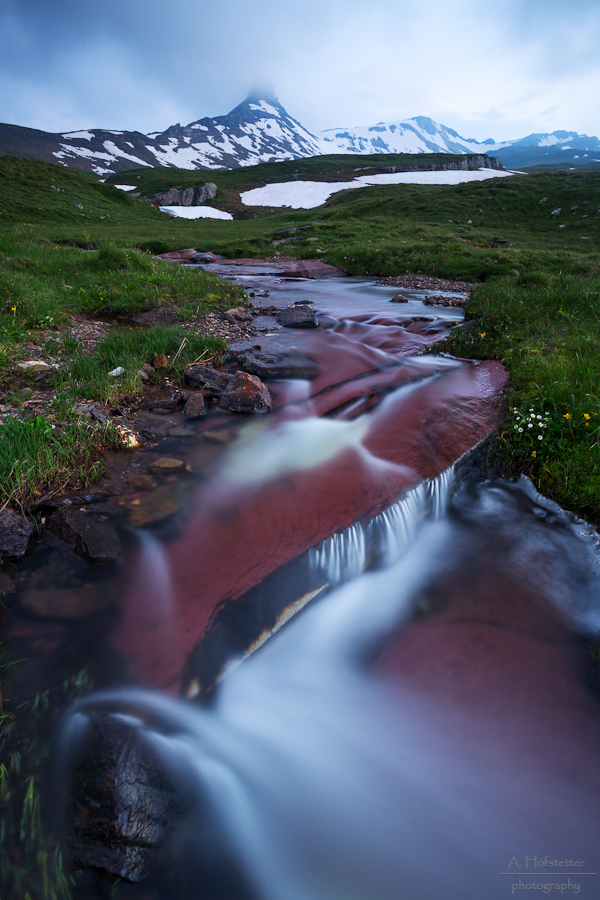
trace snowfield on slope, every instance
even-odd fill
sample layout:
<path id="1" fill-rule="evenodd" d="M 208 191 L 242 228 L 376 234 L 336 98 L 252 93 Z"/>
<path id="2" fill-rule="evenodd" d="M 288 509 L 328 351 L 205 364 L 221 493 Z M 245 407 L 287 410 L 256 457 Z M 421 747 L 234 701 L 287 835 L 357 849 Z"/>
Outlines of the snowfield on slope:
<path id="1" fill-rule="evenodd" d="M 229 213 L 220 210 L 215 208 L 201 206 L 197 207 L 165 206 L 159 208 L 161 212 L 169 213 L 174 216 L 188 219 L 209 218 L 227 220 L 232 220 L 233 216 Z"/>
<path id="2" fill-rule="evenodd" d="M 417 184 L 432 185 L 454 185 L 465 182 L 480 181 L 492 178 L 506 177 L 514 174 L 512 171 L 485 169 L 471 171 L 459 170 L 439 171 L 409 172 L 360 176 L 352 181 L 331 183 L 307 181 L 296 181 L 271 184 L 241 193 L 240 198 L 243 204 L 249 206 L 288 207 L 295 209 L 311 209 L 321 205 L 334 194 L 341 191 L 379 185 Z"/>

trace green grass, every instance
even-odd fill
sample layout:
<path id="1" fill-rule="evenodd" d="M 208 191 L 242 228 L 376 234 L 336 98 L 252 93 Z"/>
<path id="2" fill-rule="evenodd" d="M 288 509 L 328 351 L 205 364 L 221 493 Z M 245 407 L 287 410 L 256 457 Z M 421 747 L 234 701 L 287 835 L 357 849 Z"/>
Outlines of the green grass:
<path id="1" fill-rule="evenodd" d="M 59 486 L 73 486 L 95 478 L 102 473 L 101 450 L 108 446 L 119 446 L 120 442 L 116 433 L 109 425 L 101 426 L 73 415 L 72 407 L 60 395 L 54 405 L 58 414 L 32 416 L 22 420 L 9 415 L 0 426 L 0 494 L 5 502 L 9 502 L 22 508 L 28 508 L 35 499 L 49 489 Z"/>
<path id="2" fill-rule="evenodd" d="M 511 393 L 509 397 L 509 415 L 503 432 L 505 451 L 513 470 L 529 474 L 541 491 L 561 504 L 596 522 L 600 521 L 600 335 L 600 275 L 547 274 L 543 272 L 532 272 L 518 277 L 495 279 L 475 291 L 467 307 L 468 315 L 477 318 L 477 330 L 466 332 L 448 342 L 450 351 L 458 355 L 501 358 L 511 374 Z M 546 419 L 548 424 L 543 430 L 537 426 Z"/>
<path id="3" fill-rule="evenodd" d="M 168 370 L 170 375 L 181 376 L 185 367 L 198 358 L 214 361 L 222 356 L 226 348 L 225 342 L 216 338 L 207 338 L 171 327 L 154 326 L 149 328 L 122 328 L 112 331 L 98 344 L 93 353 L 85 354 L 77 351 L 72 340 L 65 341 L 67 350 L 71 349 L 69 367 L 62 377 L 56 377 L 57 386 L 74 400 L 79 397 L 113 403 L 122 398 L 134 396 L 140 392 L 143 382 L 139 373 L 142 365 L 151 362 L 155 353 L 164 354 L 174 358 L 180 350 L 175 365 Z M 119 367 L 125 368 L 125 372 L 116 378 L 107 374 Z"/>

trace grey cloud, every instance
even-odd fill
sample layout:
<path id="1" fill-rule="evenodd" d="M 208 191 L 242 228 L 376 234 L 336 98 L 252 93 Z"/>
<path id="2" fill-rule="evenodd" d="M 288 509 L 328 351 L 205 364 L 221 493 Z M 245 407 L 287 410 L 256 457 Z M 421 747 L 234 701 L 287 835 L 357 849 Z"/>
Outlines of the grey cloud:
<path id="1" fill-rule="evenodd" d="M 436 99 L 449 77 L 456 79 L 457 92 L 439 112 L 448 123 L 469 121 L 473 109 L 481 108 L 492 137 L 495 125 L 517 121 L 514 105 L 527 103 L 526 94 L 579 74 L 583 77 L 598 71 L 597 48 L 600 26 L 597 0 L 506 0 L 501 9 L 473 0 L 406 2 L 375 0 L 367 7 L 357 0 L 256 0 L 222 0 L 219 4 L 189 0 L 176 0 L 168 6 L 156 0 L 107 0 L 100 5 L 73 0 L 5 0 L 0 13 L 0 75 L 7 88 L 0 97 L 0 120 L 59 130 L 99 126 L 149 131 L 208 115 L 226 114 L 256 83 L 271 84 L 288 111 L 311 129 L 362 124 L 420 114 L 436 116 Z M 469 85 L 485 75 L 489 84 L 487 106 L 468 96 Z M 509 55 L 523 77 L 520 101 L 505 82 L 511 74 L 506 68 Z M 485 73 L 471 68 L 481 41 L 490 40 L 491 54 L 485 61 Z M 453 32 L 456 45 L 444 44 L 444 27 L 454 17 L 459 26 Z M 593 133 L 596 110 L 590 104 L 588 129 Z M 547 96 L 539 104 L 545 108 L 553 105 Z"/>

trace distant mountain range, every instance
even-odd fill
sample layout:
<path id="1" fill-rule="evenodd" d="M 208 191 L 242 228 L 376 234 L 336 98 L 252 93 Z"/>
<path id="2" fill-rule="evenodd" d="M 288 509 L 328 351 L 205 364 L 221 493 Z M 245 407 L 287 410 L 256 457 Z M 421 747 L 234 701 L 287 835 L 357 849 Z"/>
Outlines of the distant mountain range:
<path id="1" fill-rule="evenodd" d="M 573 166 L 600 161 L 600 142 L 598 138 L 562 131 L 545 134 L 533 134 L 518 140 L 497 143 L 491 139 L 481 142 L 463 138 L 453 130 L 426 117 L 417 117 L 404 122 L 382 123 L 368 127 L 329 129 L 315 136 L 289 115 L 275 97 L 255 94 L 250 96 L 227 115 L 214 118 L 205 117 L 186 126 L 176 124 L 164 131 L 145 135 L 139 132 L 92 129 L 56 134 L 9 124 L 0 124 L 0 153 L 50 162 L 92 171 L 103 176 L 138 167 L 177 167 L 187 169 L 226 169 L 325 154 L 447 153 L 452 154 L 494 154 L 508 168 L 545 164 L 568 164 Z"/>

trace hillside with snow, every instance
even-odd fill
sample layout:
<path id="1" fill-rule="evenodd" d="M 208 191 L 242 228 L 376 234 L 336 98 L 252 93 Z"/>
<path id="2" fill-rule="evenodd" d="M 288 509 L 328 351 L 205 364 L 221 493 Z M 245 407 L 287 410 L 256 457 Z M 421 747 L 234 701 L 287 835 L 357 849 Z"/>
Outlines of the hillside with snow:
<path id="1" fill-rule="evenodd" d="M 220 117 L 199 119 L 186 126 L 176 124 L 164 131 L 144 135 L 138 132 L 91 129 L 55 134 L 12 125 L 0 125 L 0 152 L 10 155 L 27 157 L 79 168 L 103 175 L 140 167 L 176 167 L 186 169 L 226 169 L 322 154 L 322 142 L 291 117 L 275 98 L 251 95 L 228 114 Z"/>

